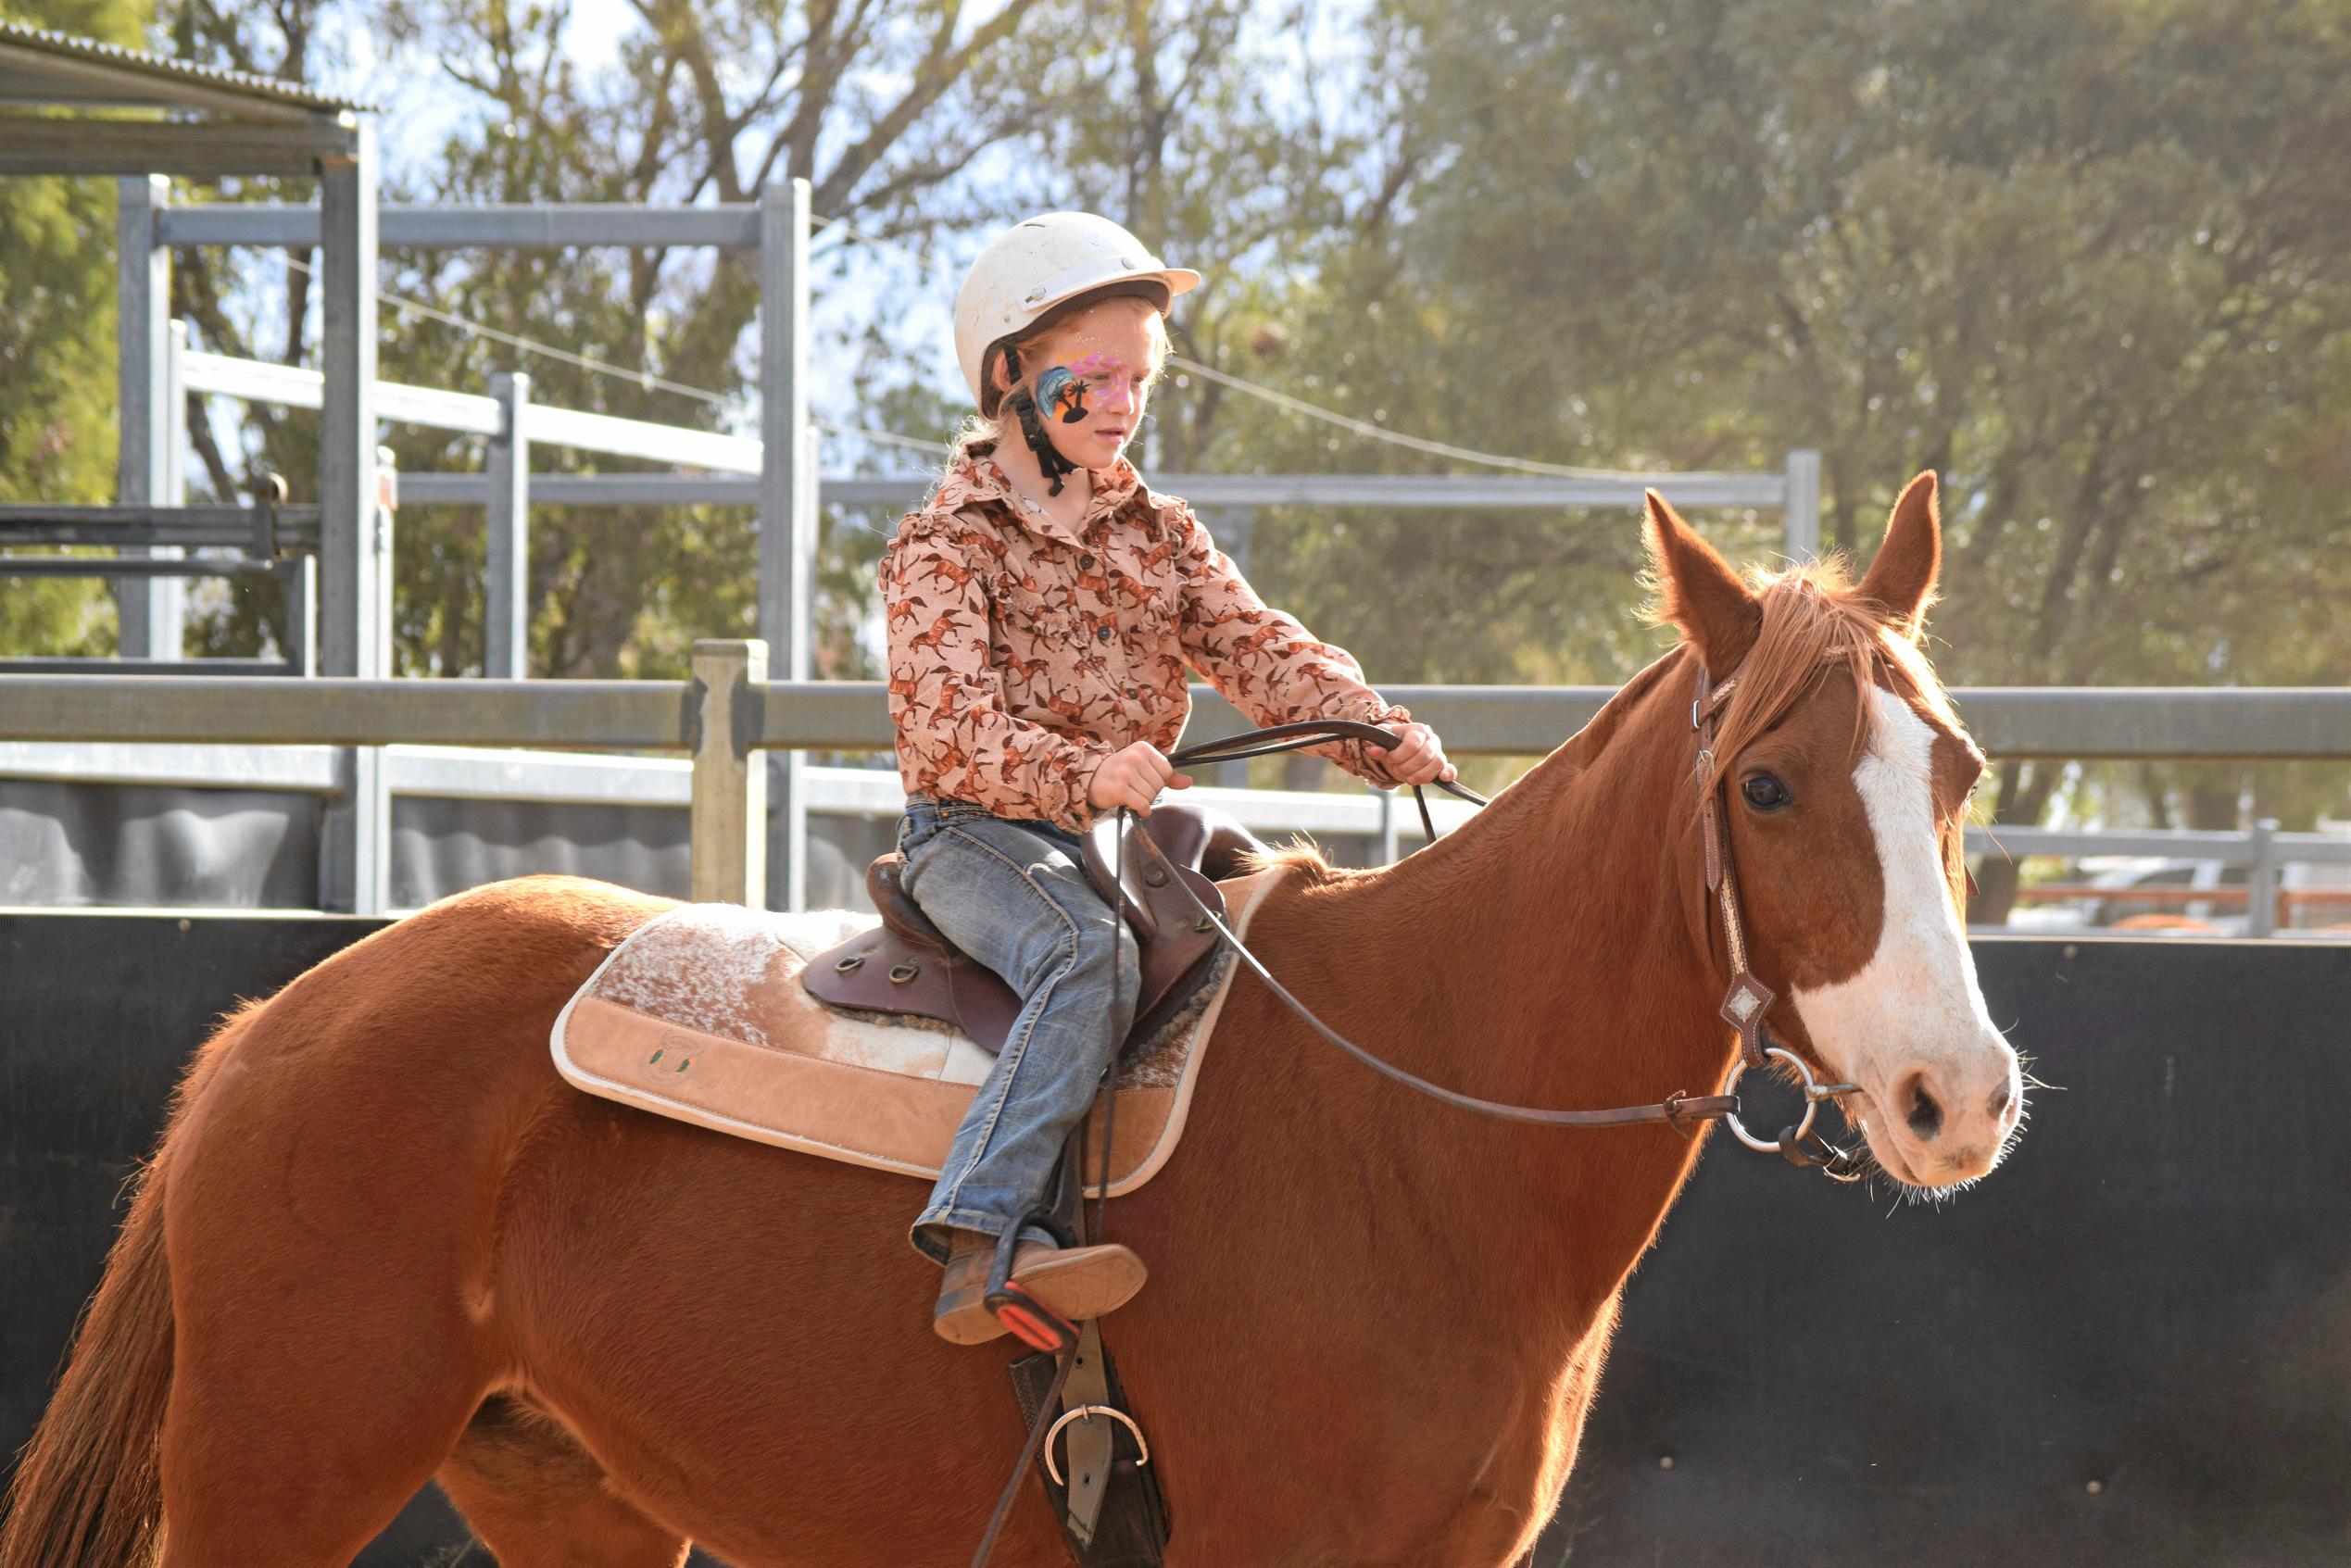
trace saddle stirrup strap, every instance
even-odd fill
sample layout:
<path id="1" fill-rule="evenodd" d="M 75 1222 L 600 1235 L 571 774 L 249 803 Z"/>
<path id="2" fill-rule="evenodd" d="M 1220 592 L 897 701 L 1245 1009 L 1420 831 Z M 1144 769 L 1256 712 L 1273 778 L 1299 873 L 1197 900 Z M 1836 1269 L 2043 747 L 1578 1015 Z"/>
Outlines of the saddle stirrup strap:
<path id="1" fill-rule="evenodd" d="M 1060 1424 L 1065 1448 L 1066 1502 L 1069 1528 L 1081 1545 L 1090 1544 L 1099 1521 L 1110 1480 L 1117 1426 L 1114 1421 L 1089 1413 L 1067 1420 L 1070 1412 L 1106 1409 L 1111 1404 L 1106 1364 L 1097 1320 L 1083 1323 L 1071 1370 L 1063 1384 L 1060 1403 L 1063 1420 Z"/>

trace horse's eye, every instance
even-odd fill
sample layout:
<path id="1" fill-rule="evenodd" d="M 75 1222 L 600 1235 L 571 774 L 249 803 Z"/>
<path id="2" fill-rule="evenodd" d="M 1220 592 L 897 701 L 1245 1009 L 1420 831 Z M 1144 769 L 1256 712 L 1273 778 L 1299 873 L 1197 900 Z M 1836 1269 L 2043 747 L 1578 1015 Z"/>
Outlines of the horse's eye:
<path id="1" fill-rule="evenodd" d="M 1759 811 L 1776 811 L 1790 804 L 1792 797 L 1783 783 L 1769 773 L 1758 773 L 1748 776 L 1741 784 L 1741 796 L 1750 806 Z"/>

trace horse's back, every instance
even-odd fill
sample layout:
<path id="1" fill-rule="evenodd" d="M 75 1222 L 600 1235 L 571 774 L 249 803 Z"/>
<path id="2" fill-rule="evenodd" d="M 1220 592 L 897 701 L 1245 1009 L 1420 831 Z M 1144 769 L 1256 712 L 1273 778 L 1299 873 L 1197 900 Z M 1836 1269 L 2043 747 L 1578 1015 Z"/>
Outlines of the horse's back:
<path id="1" fill-rule="evenodd" d="M 672 902 L 578 878 L 532 877 L 487 885 L 439 902 L 323 960 L 265 1002 L 243 1010 L 207 1044 L 194 1068 L 162 1154 L 170 1176 L 167 1226 L 175 1276 L 251 1281 L 228 1290 L 238 1298 L 270 1279 L 314 1298 L 321 1268 L 343 1283 L 331 1294 L 360 1296 L 396 1271 L 464 1274 L 470 1297 L 486 1291 L 498 1190 L 524 1132 L 566 1090 L 547 1060 L 548 1028 L 564 1001 L 618 941 Z"/>

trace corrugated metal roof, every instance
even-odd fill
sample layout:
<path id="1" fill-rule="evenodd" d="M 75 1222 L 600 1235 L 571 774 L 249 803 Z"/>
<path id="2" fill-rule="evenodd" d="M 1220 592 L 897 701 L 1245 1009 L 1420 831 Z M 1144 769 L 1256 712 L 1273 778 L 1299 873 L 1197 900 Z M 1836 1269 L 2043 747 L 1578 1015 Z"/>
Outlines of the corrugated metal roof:
<path id="1" fill-rule="evenodd" d="M 235 70 L 202 66 L 0 19 L 0 102 L 104 103 L 212 108 L 233 114 L 240 105 L 327 114 L 371 109 L 372 106 L 314 93 L 299 86 Z"/>

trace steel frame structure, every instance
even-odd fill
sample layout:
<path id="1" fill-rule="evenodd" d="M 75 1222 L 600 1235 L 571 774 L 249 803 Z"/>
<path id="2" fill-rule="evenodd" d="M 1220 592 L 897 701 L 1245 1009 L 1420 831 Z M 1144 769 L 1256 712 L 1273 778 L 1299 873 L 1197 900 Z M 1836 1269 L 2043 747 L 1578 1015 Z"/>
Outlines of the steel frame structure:
<path id="1" fill-rule="evenodd" d="M 778 680 L 808 680 L 819 505 L 913 507 L 929 488 L 925 477 L 822 478 L 806 395 L 811 218 L 805 181 L 765 187 L 757 203 L 693 207 L 582 205 L 385 207 L 380 215 L 380 243 L 410 247 L 625 245 L 756 248 L 760 259 L 761 422 L 757 439 L 554 408 L 533 400 L 530 376 L 518 370 L 494 375 L 486 395 L 379 382 L 371 402 L 377 418 L 482 436 L 487 447 L 481 472 L 400 475 L 399 497 L 412 504 L 477 505 L 485 508 L 485 677 L 515 680 L 526 675 L 528 511 L 531 505 L 737 505 L 756 508 L 760 520 L 758 630 L 775 656 Z M 1163 475 L 1161 483 L 1198 504 L 1233 558 L 1248 568 L 1253 514 L 1262 506 L 1528 509 L 1638 505 L 1642 488 L 1656 484 L 1681 505 L 1779 508 L 1786 553 L 1800 559 L 1818 547 L 1818 453 L 1792 451 L 1780 473 L 1675 473 L 1608 479 L 1545 479 L 1392 475 Z M 125 244 L 303 245 L 321 232 L 322 208 L 281 205 L 161 208 L 149 230 L 124 233 Z M 184 351 L 170 361 L 179 390 L 302 408 L 322 407 L 329 379 L 313 370 Z M 786 909 L 805 907 L 806 826 L 798 752 L 772 757 L 766 786 L 782 829 L 774 901 Z M 532 475 L 530 452 L 534 444 L 662 462 L 691 471 Z M 381 887 L 381 872 L 357 880 Z"/>
<path id="2" fill-rule="evenodd" d="M 164 705 L 150 679 L 0 676 L 0 774 L 319 788 L 322 753 L 260 763 L 241 746 L 383 745 L 686 752 L 690 767 L 647 759 L 548 758 L 520 778 L 460 754 L 409 751 L 398 764 L 403 794 L 692 805 L 695 897 L 757 903 L 769 850 L 761 751 L 886 750 L 892 736 L 878 684 L 770 680 L 758 641 L 698 643 L 693 681 L 417 681 L 182 678 Z M 2002 758 L 2321 760 L 2351 759 L 2351 689 L 2124 688 L 2077 690 L 1978 688 L 1952 694 L 1985 750 Z M 1609 687 L 1395 687 L 1391 694 L 1440 726 L 1457 755 L 1541 755 L 1587 722 L 1614 693 Z M 1970 836 L 1976 850 L 2177 854 L 2252 866 L 2255 909 L 2286 859 L 2351 864 L 2351 845 L 2323 835 L 2279 834 L 2271 822 L 2247 834 L 2081 835 L 2007 829 Z M 1233 798 L 1253 827 L 1377 834 L 1380 860 L 1393 860 L 1411 833 L 1391 792 L 1371 798 L 1250 792 Z M 892 774 L 831 769 L 801 798 L 826 810 L 894 813 L 900 804 Z M 1247 721 L 1208 686 L 1192 688 L 1201 737 L 1235 733 Z M 101 742 L 72 757 L 22 751 L 9 743 Z M 1440 831 L 1457 823 L 1467 809 L 1434 801 Z M 123 749 L 171 746 L 167 755 Z"/>

